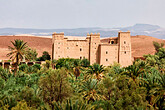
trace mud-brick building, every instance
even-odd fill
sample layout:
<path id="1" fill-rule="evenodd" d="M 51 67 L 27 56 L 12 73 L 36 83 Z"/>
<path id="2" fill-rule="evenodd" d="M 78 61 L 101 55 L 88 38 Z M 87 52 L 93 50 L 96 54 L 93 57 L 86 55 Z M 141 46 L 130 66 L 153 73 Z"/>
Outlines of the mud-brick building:
<path id="1" fill-rule="evenodd" d="M 53 33 L 52 38 L 52 57 L 53 59 L 66 58 L 74 58 L 81 59 L 85 58 L 89 60 L 91 64 L 96 63 L 101 64 L 105 66 L 107 66 L 116 62 L 120 63 L 123 66 L 127 66 L 131 64 L 132 64 L 131 49 L 131 43 L 130 32 L 120 32 L 122 31 L 118 32 L 118 37 L 114 38 L 110 38 L 108 42 L 104 43 L 101 42 L 100 38 L 100 34 L 98 33 L 92 34 L 94 33 L 88 34 L 87 33 L 87 37 L 84 39 L 68 39 L 68 37 L 66 37 L 65 38 L 64 33 Z"/>

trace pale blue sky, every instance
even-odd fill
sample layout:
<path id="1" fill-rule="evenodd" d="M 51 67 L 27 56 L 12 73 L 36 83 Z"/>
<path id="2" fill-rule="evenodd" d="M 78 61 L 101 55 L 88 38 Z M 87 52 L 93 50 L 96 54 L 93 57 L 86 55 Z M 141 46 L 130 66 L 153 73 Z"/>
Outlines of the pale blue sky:
<path id="1" fill-rule="evenodd" d="M 46 29 L 69 28 L 92 27 L 101 27 L 105 28 L 118 27 L 130 26 L 139 23 L 151 24 L 158 25 L 165 28 L 165 0 L 0 0 L 0 28 L 10 27 L 25 28 L 35 28 Z"/>

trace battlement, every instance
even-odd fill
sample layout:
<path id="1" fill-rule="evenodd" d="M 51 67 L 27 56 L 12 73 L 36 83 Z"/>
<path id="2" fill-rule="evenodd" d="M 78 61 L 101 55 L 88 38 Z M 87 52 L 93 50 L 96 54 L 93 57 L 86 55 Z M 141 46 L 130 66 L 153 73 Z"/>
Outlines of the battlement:
<path id="1" fill-rule="evenodd" d="M 118 31 L 120 32 L 117 33 L 130 33 L 129 29 L 127 32 Z"/>
<path id="2" fill-rule="evenodd" d="M 91 33 L 90 36 L 100 36 L 100 33 Z"/>
<path id="3" fill-rule="evenodd" d="M 53 35 L 64 35 L 64 32 L 57 33 L 55 32 L 54 31 Z"/>

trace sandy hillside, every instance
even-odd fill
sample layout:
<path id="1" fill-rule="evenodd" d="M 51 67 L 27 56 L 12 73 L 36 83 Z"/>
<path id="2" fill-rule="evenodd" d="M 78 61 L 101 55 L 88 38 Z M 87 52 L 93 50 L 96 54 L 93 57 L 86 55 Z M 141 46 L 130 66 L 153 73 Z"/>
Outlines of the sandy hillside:
<path id="1" fill-rule="evenodd" d="M 49 38 L 30 36 L 0 36 L 0 59 L 8 59 L 8 57 L 6 57 L 6 55 L 9 51 L 8 48 L 9 44 L 11 47 L 11 42 L 9 41 L 13 41 L 15 39 L 20 39 L 26 42 L 27 42 L 28 46 L 33 48 L 37 50 L 38 54 L 38 56 L 41 56 L 43 51 L 48 51 L 51 55 L 52 49 L 52 42 L 50 36 Z M 156 41 L 160 43 L 163 42 L 165 43 L 165 40 L 158 39 L 153 37 L 145 36 L 137 35 L 139 36 L 131 36 L 132 48 L 132 56 L 135 57 L 139 57 L 144 55 L 145 54 L 154 54 L 155 51 L 152 42 L 155 41 Z M 103 42 L 107 42 L 109 38 L 102 38 L 101 41 Z"/>
<path id="2" fill-rule="evenodd" d="M 132 44 L 131 42 L 132 46 L 132 56 L 137 57 L 143 56 L 145 54 L 153 54 L 155 53 L 155 49 L 153 45 L 153 41 L 155 41 L 161 43 L 165 43 L 165 40 L 159 39 L 153 37 L 147 36 L 143 36 L 137 35 L 139 36 L 132 36 L 131 39 Z"/>
<path id="3" fill-rule="evenodd" d="M 9 41 L 14 41 L 14 39 L 20 39 L 24 41 L 25 42 L 27 42 L 28 46 L 32 48 L 37 50 L 38 56 L 41 56 L 43 51 L 48 51 L 51 55 L 51 48 L 52 50 L 51 43 L 52 43 L 51 38 L 36 37 L 32 36 L 0 36 L 0 54 L 1 52 L 0 57 L 0 59 L 8 59 L 8 57 L 6 57 L 6 55 L 9 51 L 8 48 L 9 44 L 11 47 L 11 42 Z"/>

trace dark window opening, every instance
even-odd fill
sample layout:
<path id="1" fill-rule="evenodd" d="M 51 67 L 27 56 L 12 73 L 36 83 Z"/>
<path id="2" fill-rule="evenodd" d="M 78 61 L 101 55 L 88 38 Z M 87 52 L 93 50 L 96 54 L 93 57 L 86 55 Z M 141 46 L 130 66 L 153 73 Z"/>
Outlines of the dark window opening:
<path id="1" fill-rule="evenodd" d="M 105 60 L 108 61 L 108 59 Z"/>
<path id="2" fill-rule="evenodd" d="M 82 51 L 81 47 L 80 50 L 81 51 Z"/>
<path id="3" fill-rule="evenodd" d="M 124 41 L 124 44 L 126 44 L 126 41 Z"/>
<path id="4" fill-rule="evenodd" d="M 106 51 L 106 54 L 108 54 L 108 51 Z"/>
<path id="5" fill-rule="evenodd" d="M 111 44 L 114 44 L 114 41 L 111 41 Z"/>
<path id="6" fill-rule="evenodd" d="M 81 59 L 82 59 L 81 55 L 80 58 Z"/>
<path id="7" fill-rule="evenodd" d="M 124 53 L 126 54 L 126 50 Z"/>

